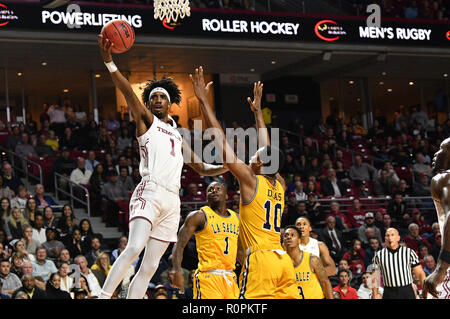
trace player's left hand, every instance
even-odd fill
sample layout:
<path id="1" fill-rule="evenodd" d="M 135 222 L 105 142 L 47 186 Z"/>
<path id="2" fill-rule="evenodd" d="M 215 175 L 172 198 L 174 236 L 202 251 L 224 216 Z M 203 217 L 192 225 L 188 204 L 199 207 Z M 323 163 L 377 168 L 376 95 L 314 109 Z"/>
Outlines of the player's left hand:
<path id="1" fill-rule="evenodd" d="M 202 66 L 199 66 L 201 67 L 195 69 L 194 75 L 190 74 L 189 76 L 193 85 L 195 95 L 196 95 L 198 99 L 202 100 L 207 98 L 209 91 L 213 83 L 212 81 L 205 85 L 204 75 Z"/>
<path id="2" fill-rule="evenodd" d="M 247 99 L 247 100 L 253 113 L 254 112 L 261 110 L 261 101 L 263 89 L 263 83 L 262 83 L 259 81 L 254 83 L 254 88 L 253 90 L 254 94 L 254 98 L 252 102 L 252 100 L 249 96 Z"/>
<path id="3" fill-rule="evenodd" d="M 439 284 L 443 282 L 445 278 L 445 272 L 441 271 L 440 271 L 436 268 L 425 280 L 423 285 L 421 297 L 423 299 L 427 299 L 427 294 L 430 293 L 433 297 L 438 298 L 439 293 L 437 292 L 436 288 Z"/>

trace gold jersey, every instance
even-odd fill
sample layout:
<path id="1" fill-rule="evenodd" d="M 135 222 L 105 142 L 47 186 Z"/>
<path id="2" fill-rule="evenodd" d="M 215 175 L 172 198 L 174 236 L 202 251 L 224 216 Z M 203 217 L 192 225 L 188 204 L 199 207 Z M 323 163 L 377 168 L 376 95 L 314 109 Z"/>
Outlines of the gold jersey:
<path id="1" fill-rule="evenodd" d="M 204 206 L 200 208 L 204 213 L 207 219 L 205 227 L 200 231 L 195 233 L 196 244 L 197 248 L 199 262 L 198 267 L 198 271 L 205 271 L 213 269 L 219 269 L 234 270 L 237 256 L 237 245 L 239 230 L 239 220 L 237 215 L 233 210 L 227 209 L 230 215 L 225 217 L 218 214 L 208 206 Z"/>
<path id="2" fill-rule="evenodd" d="M 297 280 L 299 292 L 301 299 L 323 299 L 325 298 L 321 284 L 311 266 L 311 261 L 312 255 L 308 252 L 304 251 L 300 263 L 295 268 L 296 282 Z"/>
<path id="3" fill-rule="evenodd" d="M 281 184 L 277 181 L 274 187 L 268 179 L 261 175 L 256 175 L 257 180 L 256 189 L 253 199 L 247 203 L 240 203 L 239 218 L 241 232 L 239 238 L 240 243 L 245 252 L 250 247 L 253 252 L 259 249 L 282 250 L 280 234 L 281 226 L 281 218 L 284 208 L 284 190 Z"/>

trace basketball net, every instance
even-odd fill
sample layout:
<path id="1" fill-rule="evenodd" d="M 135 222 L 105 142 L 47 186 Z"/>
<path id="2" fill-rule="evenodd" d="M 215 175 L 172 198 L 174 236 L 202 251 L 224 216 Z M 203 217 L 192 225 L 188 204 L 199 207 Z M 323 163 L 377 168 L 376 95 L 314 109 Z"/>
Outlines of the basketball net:
<path id="1" fill-rule="evenodd" d="M 189 0 L 154 0 L 154 18 L 163 21 L 165 18 L 167 23 L 173 22 L 177 22 L 178 18 L 182 19 L 186 16 L 190 16 Z"/>

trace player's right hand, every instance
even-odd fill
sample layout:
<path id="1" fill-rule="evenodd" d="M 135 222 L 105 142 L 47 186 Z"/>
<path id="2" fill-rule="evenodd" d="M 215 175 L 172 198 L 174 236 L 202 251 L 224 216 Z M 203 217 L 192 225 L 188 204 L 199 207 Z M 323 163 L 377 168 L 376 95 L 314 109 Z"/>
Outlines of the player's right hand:
<path id="1" fill-rule="evenodd" d="M 171 284 L 173 288 L 174 287 L 180 289 L 180 293 L 183 294 L 184 294 L 184 278 L 182 272 L 183 271 L 175 271 L 173 281 Z"/>
<path id="2" fill-rule="evenodd" d="M 254 97 L 253 102 L 249 96 L 247 99 L 247 100 L 250 105 L 252 112 L 257 112 L 255 111 L 261 110 L 261 102 L 263 87 L 263 83 L 262 83 L 259 81 L 254 83 Z"/>
<path id="3" fill-rule="evenodd" d="M 98 37 L 98 42 L 101 54 L 105 63 L 111 62 L 112 60 L 111 48 L 113 44 L 109 39 L 105 38 L 104 38 L 102 34 L 99 34 Z"/>

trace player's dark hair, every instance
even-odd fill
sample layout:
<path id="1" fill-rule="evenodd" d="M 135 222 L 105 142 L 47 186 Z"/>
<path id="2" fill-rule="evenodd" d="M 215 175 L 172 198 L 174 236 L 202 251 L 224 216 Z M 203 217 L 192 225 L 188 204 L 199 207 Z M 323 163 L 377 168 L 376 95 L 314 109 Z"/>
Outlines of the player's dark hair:
<path id="1" fill-rule="evenodd" d="M 307 220 L 310 226 L 311 224 L 311 220 L 306 216 L 301 216 L 299 217 L 295 220 L 301 219 L 299 218 Z"/>
<path id="2" fill-rule="evenodd" d="M 210 182 L 206 188 L 207 190 L 213 183 L 217 183 L 221 186 L 224 187 L 227 192 L 227 184 L 221 181 L 212 181 L 211 184 Z"/>
<path id="3" fill-rule="evenodd" d="M 149 95 L 152 90 L 157 87 L 161 87 L 165 89 L 169 94 L 171 103 L 175 103 L 175 104 L 179 105 L 181 101 L 181 91 L 178 86 L 173 80 L 173 79 L 165 75 L 159 80 L 155 79 L 153 80 L 149 80 L 145 86 L 142 95 L 142 99 L 145 104 L 147 104 L 149 100 Z"/>
<path id="4" fill-rule="evenodd" d="M 299 237 L 300 237 L 302 236 L 302 232 L 299 228 L 294 225 L 290 225 L 285 227 L 285 232 L 288 229 L 293 229 L 297 232 Z"/>

